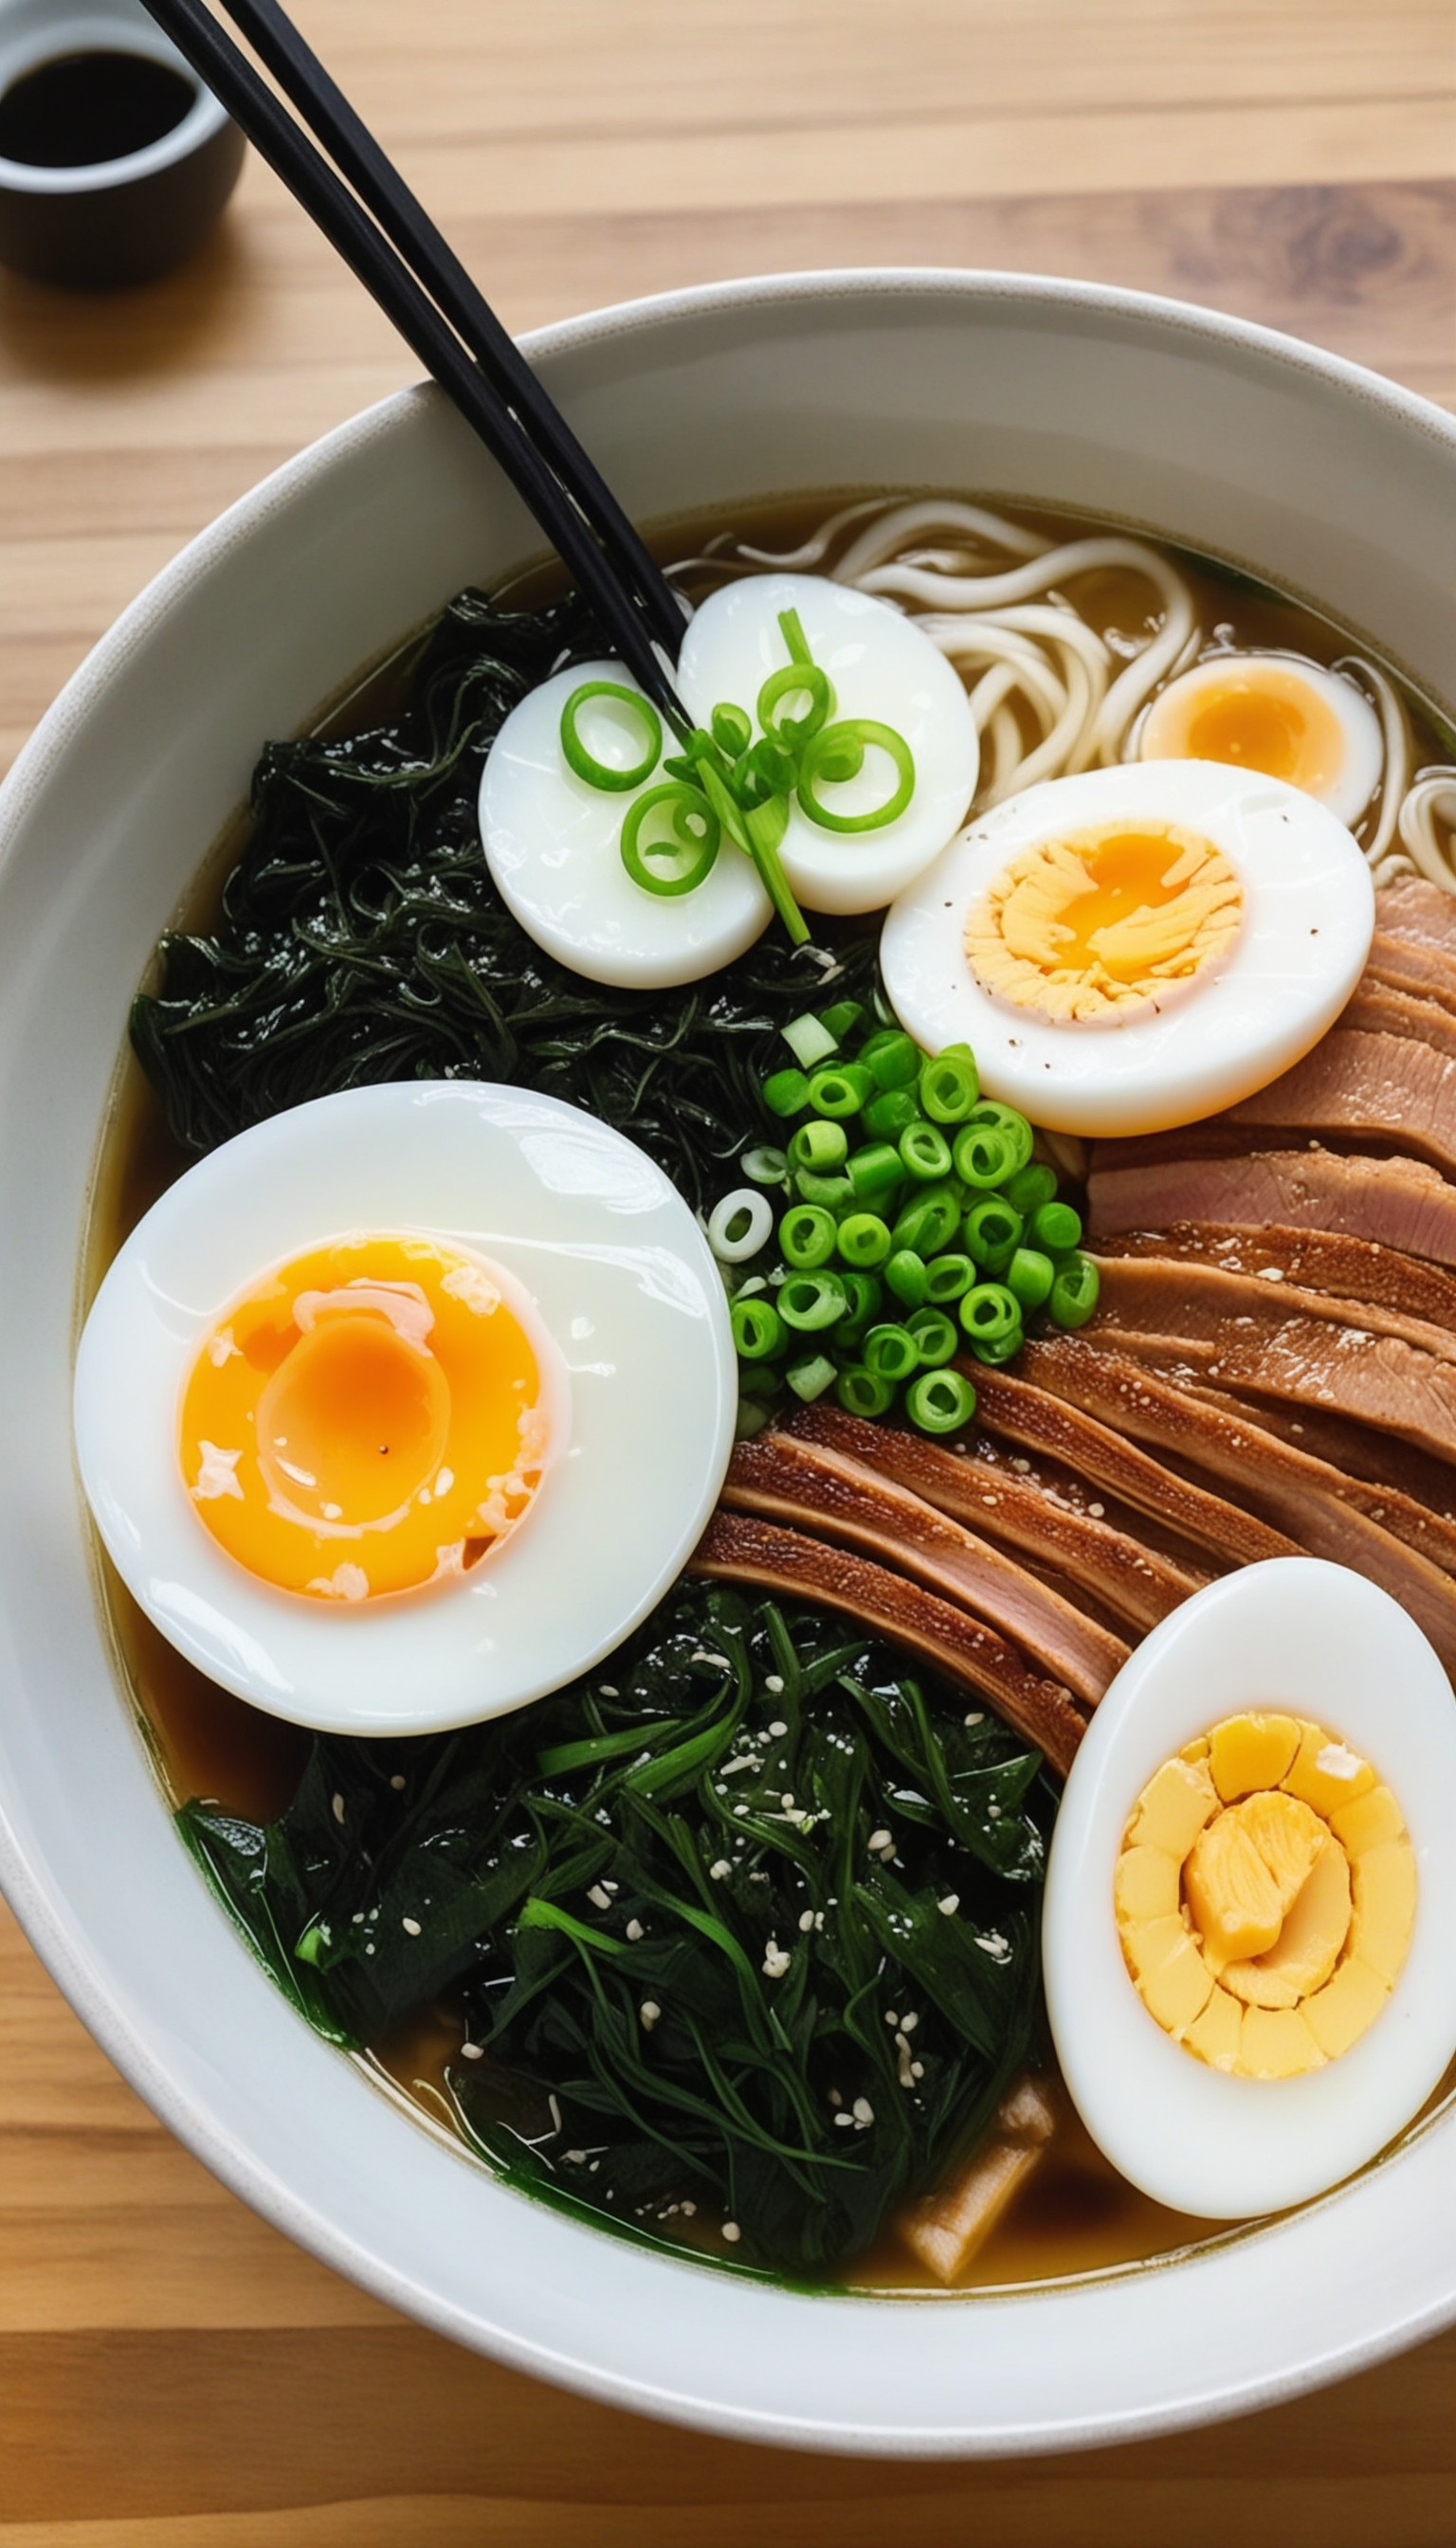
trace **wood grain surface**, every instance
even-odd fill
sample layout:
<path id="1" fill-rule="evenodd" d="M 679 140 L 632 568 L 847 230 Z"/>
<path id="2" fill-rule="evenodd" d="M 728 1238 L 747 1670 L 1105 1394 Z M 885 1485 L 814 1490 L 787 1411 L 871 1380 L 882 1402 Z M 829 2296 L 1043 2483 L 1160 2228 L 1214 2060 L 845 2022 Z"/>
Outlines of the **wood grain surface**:
<path id="1" fill-rule="evenodd" d="M 297 0 L 300 18 L 515 326 L 705 276 L 847 263 L 975 264 L 1092 276 L 1185 296 L 1285 327 L 1377 366 L 1456 409 L 1456 0 Z M 744 2541 L 846 2548 L 901 2530 L 1023 2548 L 1451 2548 L 1456 2539 L 1456 2335 L 1292 2407 L 1178 2439 L 1021 2466 L 869 2465 L 705 2441 L 573 2401 L 432 2338 L 339 2281 L 249 2214 L 165 2134 L 82 2032 L 7 1917 L 0 1920 L 0 2548 L 724 2548 Z M 301 443 L 411 376 L 411 360 L 264 170 L 252 162 L 223 228 L 182 273 L 107 302 L 63 297 L 0 277 L 0 767 L 114 614 L 196 528 Z"/>

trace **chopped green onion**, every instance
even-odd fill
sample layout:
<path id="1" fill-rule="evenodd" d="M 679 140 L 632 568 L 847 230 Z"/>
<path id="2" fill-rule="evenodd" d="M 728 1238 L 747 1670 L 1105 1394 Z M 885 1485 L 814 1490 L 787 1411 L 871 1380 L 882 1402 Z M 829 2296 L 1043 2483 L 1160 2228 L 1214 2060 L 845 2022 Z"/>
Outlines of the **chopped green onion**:
<path id="1" fill-rule="evenodd" d="M 905 1393 L 905 1411 L 911 1422 L 928 1434 L 947 1434 L 968 1423 L 974 1417 L 976 1403 L 975 1390 L 959 1373 L 933 1369 L 922 1374 Z"/>
<path id="2" fill-rule="evenodd" d="M 979 1097 L 979 1081 L 974 1061 L 967 1050 L 949 1048 L 938 1056 L 925 1061 L 919 1073 L 920 1098 L 925 1114 L 937 1123 L 959 1123 L 968 1118 Z"/>
<path id="3" fill-rule="evenodd" d="M 971 1208 L 965 1217 L 963 1233 L 965 1248 L 975 1262 L 983 1266 L 1000 1253 L 1008 1256 L 1020 1242 L 1024 1233 L 1021 1216 L 1010 1208 L 999 1195 L 985 1197 Z"/>
<path id="4" fill-rule="evenodd" d="M 863 1002 L 850 998 L 828 1005 L 820 1014 L 821 1020 L 826 1029 L 838 1039 L 840 1045 L 864 1022 L 868 1014 Z"/>
<path id="5" fill-rule="evenodd" d="M 809 1105 L 809 1079 L 803 1071 L 795 1068 L 785 1068 L 770 1076 L 763 1084 L 762 1094 L 770 1111 L 783 1119 L 801 1112 Z"/>
<path id="6" fill-rule="evenodd" d="M 838 1121 L 858 1114 L 872 1091 L 873 1083 L 867 1070 L 857 1062 L 824 1065 L 812 1074 L 810 1082 L 810 1102 L 821 1116 Z"/>
<path id="7" fill-rule="evenodd" d="M 735 1422 L 735 1440 L 740 1442 L 752 1439 L 766 1428 L 773 1419 L 771 1408 L 740 1396 Z"/>
<path id="8" fill-rule="evenodd" d="M 892 824 L 910 805 L 915 785 L 915 763 L 907 742 L 893 729 L 873 719 L 855 719 L 821 727 L 806 740 L 798 762 L 797 800 L 807 818 L 822 828 L 842 834 L 864 834 Z M 867 812 L 841 814 L 824 804 L 815 791 L 818 782 L 845 783 L 860 775 L 867 749 L 876 748 L 889 758 L 895 774 L 895 785 L 883 803 Z"/>
<path id="9" fill-rule="evenodd" d="M 922 1057 L 918 1046 L 904 1031 L 896 1027 L 883 1030 L 870 1037 L 861 1048 L 858 1058 L 870 1072 L 878 1089 L 885 1090 L 913 1087 L 919 1076 Z"/>
<path id="10" fill-rule="evenodd" d="M 929 1263 L 958 1230 L 960 1219 L 959 1204 L 947 1186 L 925 1188 L 906 1204 L 893 1226 L 894 1248 L 911 1248 Z"/>
<path id="11" fill-rule="evenodd" d="M 792 751 L 799 752 L 826 726 L 836 707 L 836 693 L 827 673 L 813 662 L 797 662 L 778 669 L 767 677 L 758 693 L 757 714 L 765 735 L 780 741 Z M 775 718 L 775 712 L 785 699 L 800 698 L 808 702 L 804 713 L 794 716 L 785 714 Z"/>
<path id="12" fill-rule="evenodd" d="M 622 826 L 620 853 L 625 869 L 635 884 L 658 897 L 677 897 L 692 891 L 702 883 L 717 860 L 723 829 L 714 811 L 695 788 L 679 778 L 647 790 L 630 805 Z M 668 834 L 643 841 L 644 830 L 672 807 Z M 681 863 L 669 870 L 648 862 L 671 857 Z"/>
<path id="13" fill-rule="evenodd" d="M 842 1407 L 856 1415 L 871 1419 L 885 1412 L 893 1402 L 894 1384 L 862 1366 L 851 1366 L 840 1374 L 837 1387 L 837 1396 Z"/>
<path id="14" fill-rule="evenodd" d="M 932 1305 L 954 1302 L 962 1297 L 976 1280 L 976 1270 L 970 1255 L 958 1252 L 948 1252 L 936 1255 L 927 1267 L 927 1299 Z"/>
<path id="15" fill-rule="evenodd" d="M 891 1292 L 909 1310 L 919 1310 L 928 1298 L 929 1275 L 925 1262 L 913 1249 L 901 1248 L 893 1251 L 884 1268 L 884 1280 Z"/>
<path id="16" fill-rule="evenodd" d="M 901 1134 L 898 1144 L 899 1156 L 910 1175 L 918 1180 L 929 1181 L 942 1179 L 948 1175 L 952 1166 L 951 1147 L 935 1124 L 917 1120 Z"/>
<path id="17" fill-rule="evenodd" d="M 812 1120 L 796 1129 L 789 1142 L 788 1155 L 791 1166 L 796 1169 L 807 1169 L 817 1174 L 827 1174 L 843 1166 L 848 1156 L 848 1139 L 841 1124 L 822 1120 Z"/>
<path id="18" fill-rule="evenodd" d="M 916 1343 L 918 1361 L 922 1367 L 938 1367 L 950 1362 L 958 1348 L 959 1338 L 955 1323 L 942 1310 L 929 1308 L 919 1313 L 908 1321 L 909 1330 Z"/>
<path id="19" fill-rule="evenodd" d="M 848 1177 L 842 1174 L 827 1175 L 806 1168 L 793 1171 L 794 1187 L 801 1200 L 837 1214 L 849 1209 L 854 1203 L 854 1191 Z"/>
<path id="20" fill-rule="evenodd" d="M 869 1099 L 863 1111 L 864 1130 L 876 1139 L 896 1140 L 905 1130 L 920 1119 L 917 1097 L 911 1087 L 881 1089 Z"/>
<path id="21" fill-rule="evenodd" d="M 640 786 L 651 776 L 663 754 L 663 732 L 661 722 L 650 702 L 637 691 L 610 681 L 593 681 L 582 684 L 569 695 L 562 710 L 560 736 L 563 754 L 574 774 L 595 788 L 611 792 L 625 792 Z M 581 710 L 592 698 L 608 698 L 627 708 L 640 722 L 647 743 L 641 760 L 627 769 L 603 763 L 592 754 L 580 735 L 578 720 Z"/>
<path id="22" fill-rule="evenodd" d="M 811 1403 L 821 1397 L 836 1382 L 835 1364 L 824 1354 L 803 1358 L 787 1367 L 784 1376 L 788 1387 L 803 1403 Z"/>
<path id="23" fill-rule="evenodd" d="M 1090 1257 L 1077 1253 L 1057 1271 L 1050 1292 L 1047 1312 L 1054 1324 L 1067 1330 L 1085 1325 L 1095 1310 L 1100 1290 L 1100 1277 L 1097 1266 Z"/>
<path id="24" fill-rule="evenodd" d="M 707 1238 L 713 1253 L 723 1264 L 737 1264 L 759 1252 L 773 1230 L 773 1212 L 764 1194 L 746 1186 L 722 1198 L 715 1206 L 707 1221 Z"/>
<path id="25" fill-rule="evenodd" d="M 752 1362 L 770 1358 L 779 1350 L 785 1339 L 784 1322 L 772 1302 L 759 1297 L 735 1300 L 730 1313 L 730 1322 L 737 1352 L 741 1359 Z"/>
<path id="26" fill-rule="evenodd" d="M 1055 1270 L 1048 1256 L 1039 1250 L 1018 1246 L 1013 1252 L 1005 1273 L 1006 1287 L 1015 1294 L 1025 1313 L 1034 1311 L 1046 1305 L 1053 1285 Z"/>
<path id="27" fill-rule="evenodd" d="M 961 1323 L 974 1346 L 1000 1344 L 1009 1334 L 1020 1338 L 1022 1327 L 1021 1304 L 1007 1287 L 997 1283 L 982 1283 L 975 1286 L 961 1300 L 959 1314 Z"/>
<path id="28" fill-rule="evenodd" d="M 883 1286 L 876 1275 L 863 1270 L 841 1268 L 839 1278 L 848 1296 L 849 1308 L 845 1324 L 863 1327 L 876 1317 L 883 1301 Z"/>
<path id="29" fill-rule="evenodd" d="M 1051 1254 L 1060 1254 L 1078 1247 L 1083 1233 L 1082 1218 L 1073 1208 L 1062 1202 L 1047 1202 L 1034 1213 L 1029 1233 L 1038 1245 Z"/>
<path id="30" fill-rule="evenodd" d="M 780 1220 L 778 1230 L 779 1247 L 787 1264 L 797 1270 L 809 1271 L 828 1263 L 835 1250 L 837 1226 L 830 1211 L 820 1207 L 801 1204 L 790 1209 Z"/>
<path id="31" fill-rule="evenodd" d="M 863 1360 L 865 1368 L 878 1377 L 892 1381 L 900 1381 L 917 1369 L 919 1360 L 916 1340 L 906 1327 L 897 1323 L 884 1323 L 870 1328 L 864 1340 Z"/>
<path id="32" fill-rule="evenodd" d="M 1009 1173 L 1016 1173 L 1024 1169 L 1030 1161 L 1035 1138 L 1031 1124 L 1019 1110 L 998 1101 L 983 1099 L 977 1103 L 967 1120 L 969 1126 L 996 1132 L 1002 1136 L 1012 1154 Z"/>
<path id="33" fill-rule="evenodd" d="M 1029 1221 L 1041 1205 L 1053 1199 L 1056 1195 L 1057 1183 L 1055 1172 L 1043 1162 L 1024 1166 L 1008 1179 L 1003 1191 L 1005 1199 Z"/>
<path id="34" fill-rule="evenodd" d="M 887 1197 L 904 1179 L 904 1166 L 898 1149 L 886 1143 L 868 1145 L 855 1152 L 848 1160 L 847 1172 L 857 1198 L 864 1201 L 873 1201 Z"/>
<path id="35" fill-rule="evenodd" d="M 782 1036 L 800 1066 L 806 1073 L 838 1050 L 838 1039 L 821 1019 L 806 1012 L 782 1028 Z"/>
<path id="36" fill-rule="evenodd" d="M 989 1367 L 1000 1367 L 1012 1361 L 1021 1350 L 1025 1340 L 1022 1328 L 1018 1327 L 994 1342 L 971 1341 L 969 1349 L 977 1361 Z"/>
<path id="37" fill-rule="evenodd" d="M 713 709 L 710 721 L 711 738 L 730 763 L 736 762 L 750 747 L 753 737 L 753 723 L 746 711 L 734 703 L 722 703 Z"/>
<path id="38" fill-rule="evenodd" d="M 777 1306 L 783 1322 L 797 1331 L 811 1332 L 834 1325 L 846 1314 L 847 1296 L 837 1274 L 824 1268 L 811 1272 L 795 1273 L 780 1287 Z"/>
<path id="39" fill-rule="evenodd" d="M 976 1124 L 965 1127 L 958 1135 L 954 1145 L 955 1171 L 967 1187 L 983 1190 L 999 1186 L 1015 1166 L 1014 1150 L 1007 1137 L 1000 1130 Z"/>
<path id="40" fill-rule="evenodd" d="M 757 1184 L 777 1185 L 785 1183 L 788 1173 L 788 1158 L 783 1150 L 769 1145 L 759 1144 L 745 1151 L 740 1161 L 744 1174 Z"/>
<path id="41" fill-rule="evenodd" d="M 867 1212 L 857 1212 L 850 1215 L 838 1226 L 837 1242 L 839 1252 L 847 1264 L 862 1269 L 869 1269 L 882 1264 L 891 1253 L 891 1232 L 882 1218 Z"/>

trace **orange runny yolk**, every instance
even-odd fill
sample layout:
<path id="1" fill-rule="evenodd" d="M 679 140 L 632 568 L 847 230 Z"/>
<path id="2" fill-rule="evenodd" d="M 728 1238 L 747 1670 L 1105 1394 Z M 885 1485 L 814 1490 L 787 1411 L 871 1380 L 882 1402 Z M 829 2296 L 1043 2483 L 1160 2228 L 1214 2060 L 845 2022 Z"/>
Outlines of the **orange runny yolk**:
<path id="1" fill-rule="evenodd" d="M 537 1355 L 524 1327 L 502 1299 L 487 1261 L 422 1237 L 373 1233 L 327 1241 L 259 1279 L 229 1310 L 200 1351 L 184 1392 L 180 1448 L 182 1472 L 199 1517 L 228 1554 L 257 1578 L 291 1592 L 352 1601 L 456 1576 L 524 1514 L 548 1449 Z"/>
<path id="2" fill-rule="evenodd" d="M 1321 693 L 1292 664 L 1246 657 L 1230 660 L 1226 672 L 1180 693 L 1173 691 L 1149 713 L 1141 747 L 1144 758 L 1189 758 L 1231 765 L 1278 778 L 1319 796 L 1337 782 L 1346 758 L 1346 739 L 1339 719 Z"/>

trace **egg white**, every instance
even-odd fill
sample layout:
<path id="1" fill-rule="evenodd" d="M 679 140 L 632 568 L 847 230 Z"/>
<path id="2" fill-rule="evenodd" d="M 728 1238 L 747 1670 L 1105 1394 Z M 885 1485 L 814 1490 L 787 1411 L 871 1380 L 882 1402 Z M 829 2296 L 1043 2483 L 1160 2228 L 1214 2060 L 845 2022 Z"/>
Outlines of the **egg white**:
<path id="1" fill-rule="evenodd" d="M 1258 1563 L 1213 1584 L 1173 1612 L 1140 1645 L 1098 1706 L 1067 1779 L 1050 1846 L 1043 1929 L 1044 1970 L 1051 2034 L 1067 2090 L 1092 2138 L 1125 2178 L 1162 2204 L 1197 2216 L 1230 2220 L 1280 2210 L 1325 2191 L 1378 2154 L 1420 2110 L 1456 2052 L 1456 1702 L 1435 1652 L 1403 1607 L 1359 1575 L 1321 1560 L 1295 1558 Z M 1141 2003 L 1123 1958 L 1114 1911 L 1115 1867 L 1125 1828 L 1142 1787 L 1166 1759 L 1225 1717 L 1256 1706 L 1312 1717 L 1366 1758 L 1401 1805 L 1417 1863 L 1417 1897 L 1410 1949 L 1387 2004 L 1365 2036 L 1324 2067 L 1285 2080 L 1254 2080 L 1217 2072 L 1168 2036 Z"/>
<path id="2" fill-rule="evenodd" d="M 666 779 L 661 766 L 634 790 L 611 791 L 594 787 L 569 768 L 561 747 L 561 716 L 568 697 L 587 681 L 609 681 L 642 696 L 623 665 L 602 660 L 564 669 L 528 694 L 507 716 L 487 758 L 478 801 L 481 836 L 490 871 L 506 905 L 534 942 L 580 975 L 611 985 L 652 989 L 693 981 L 736 959 L 761 935 L 772 915 L 771 901 L 750 860 L 731 843 L 724 842 L 706 878 L 687 894 L 660 897 L 637 883 L 623 865 L 620 847 L 623 822 L 637 798 Z M 639 733 L 613 732 L 608 716 L 591 722 L 586 739 L 607 767 L 632 768 L 642 752 Z M 671 735 L 664 735 L 665 752 L 676 749 Z"/>
<path id="3" fill-rule="evenodd" d="M 375 1735 L 439 1729 L 500 1714 L 558 1687 L 613 1650 L 678 1577 L 714 1504 L 732 1447 L 737 1371 L 721 1278 L 692 1213 L 661 1170 L 631 1140 L 577 1109 L 533 1091 L 459 1081 L 363 1087 L 306 1104 L 242 1134 L 190 1168 L 145 1216 L 109 1268 L 80 1339 L 74 1385 L 74 1429 L 82 1483 L 106 1548 L 127 1587 L 167 1639 L 214 1681 L 267 1711 L 321 1730 Z M 181 1395 L 197 1353 L 230 1304 L 263 1272 L 331 1235 L 369 1229 L 417 1232 L 480 1253 L 497 1265 L 529 1332 L 555 1340 L 542 1370 L 552 1433 L 545 1471 L 520 1524 L 471 1572 L 444 1584 L 356 1603 L 329 1604 L 266 1585 L 224 1552 L 195 1511 L 179 1465 Z"/>
<path id="4" fill-rule="evenodd" d="M 1236 685 L 1243 668 L 1268 663 L 1282 667 L 1331 712 L 1340 730 L 1343 746 L 1340 764 L 1322 789 L 1310 791 L 1345 824 L 1354 825 L 1379 786 L 1385 760 L 1385 743 L 1379 716 L 1364 694 L 1337 674 L 1300 657 L 1281 654 L 1228 651 L 1212 656 L 1168 683 L 1153 699 L 1139 723 L 1136 740 L 1140 759 L 1187 758 L 1183 737 L 1190 717 L 1220 691 Z"/>
<path id="5" fill-rule="evenodd" d="M 1287 783 L 1215 763 L 1151 761 L 1046 780 L 975 820 L 891 907 L 881 936 L 881 964 L 887 995 L 905 1027 L 933 1053 L 959 1040 L 972 1046 L 985 1091 L 1049 1130 L 1094 1137 L 1153 1132 L 1194 1122 L 1250 1095 L 1293 1065 L 1334 1021 L 1364 969 L 1374 926 L 1374 892 L 1367 863 L 1347 827 L 1318 801 Z M 1122 819 L 1174 822 L 1208 838 L 1233 866 L 1243 891 L 1242 923 L 1227 955 L 1201 976 L 1109 1021 L 1060 1025 L 987 991 L 973 974 L 962 944 L 965 917 L 1010 863 L 1045 839 Z"/>
<path id="6" fill-rule="evenodd" d="M 753 715 L 764 681 L 790 661 L 778 614 L 796 609 L 814 662 L 829 676 L 837 695 L 833 720 L 869 719 L 893 728 L 908 743 L 915 765 L 915 791 L 904 813 L 880 830 L 847 836 L 815 825 L 794 801 L 778 855 L 796 898 L 805 911 L 848 915 L 881 909 L 936 857 L 963 821 L 975 789 L 980 755 L 976 727 L 961 678 L 913 620 L 876 597 L 817 576 L 770 574 L 740 579 L 721 588 L 698 607 L 684 634 L 678 672 L 680 694 L 692 717 L 707 726 L 714 706 L 729 701 Z M 883 756 L 871 752 L 858 779 L 822 792 L 838 811 L 857 812 L 884 800 Z"/>

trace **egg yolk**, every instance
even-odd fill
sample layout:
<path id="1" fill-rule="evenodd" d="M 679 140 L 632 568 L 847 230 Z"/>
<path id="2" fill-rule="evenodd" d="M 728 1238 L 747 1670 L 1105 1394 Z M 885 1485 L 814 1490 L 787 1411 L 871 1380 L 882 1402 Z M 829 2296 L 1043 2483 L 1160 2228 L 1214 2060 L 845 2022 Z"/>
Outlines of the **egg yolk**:
<path id="1" fill-rule="evenodd" d="M 1379 2016 L 1406 1958 L 1415 1916 L 1415 1860 L 1398 1803 L 1366 1762 L 1317 1723 L 1253 1710 L 1225 1720 L 1160 1769 L 1142 1791 L 1125 1834 L 1116 1869 L 1114 1907 L 1123 1955 L 1139 1995 L 1160 2027 L 1217 2069 L 1250 2078 L 1285 2078 L 1320 2066 L 1348 2049 Z"/>
<path id="2" fill-rule="evenodd" d="M 1231 658 L 1225 672 L 1176 687 L 1150 709 L 1139 744 L 1142 759 L 1190 758 L 1227 764 L 1280 778 L 1319 797 L 1335 785 L 1345 763 L 1346 743 L 1340 720 L 1328 702 L 1293 664 L 1253 657 Z"/>
<path id="3" fill-rule="evenodd" d="M 963 945 L 971 969 L 985 990 L 1060 1024 L 1121 1019 L 1160 1000 L 1214 965 L 1235 937 L 1242 917 L 1242 893 L 1233 867 L 1211 842 L 1174 824 L 1117 822 L 1045 840 L 1011 863 L 966 919 Z"/>
<path id="4" fill-rule="evenodd" d="M 536 1488 L 548 1448 L 537 1356 L 526 1330 L 503 1301 L 487 1261 L 420 1237 L 375 1233 L 328 1241 L 264 1276 L 229 1309 L 197 1357 L 184 1391 L 179 1447 L 183 1478 L 200 1518 L 229 1556 L 263 1582 L 315 1597 L 356 1601 L 454 1578 L 521 1519 Z"/>

